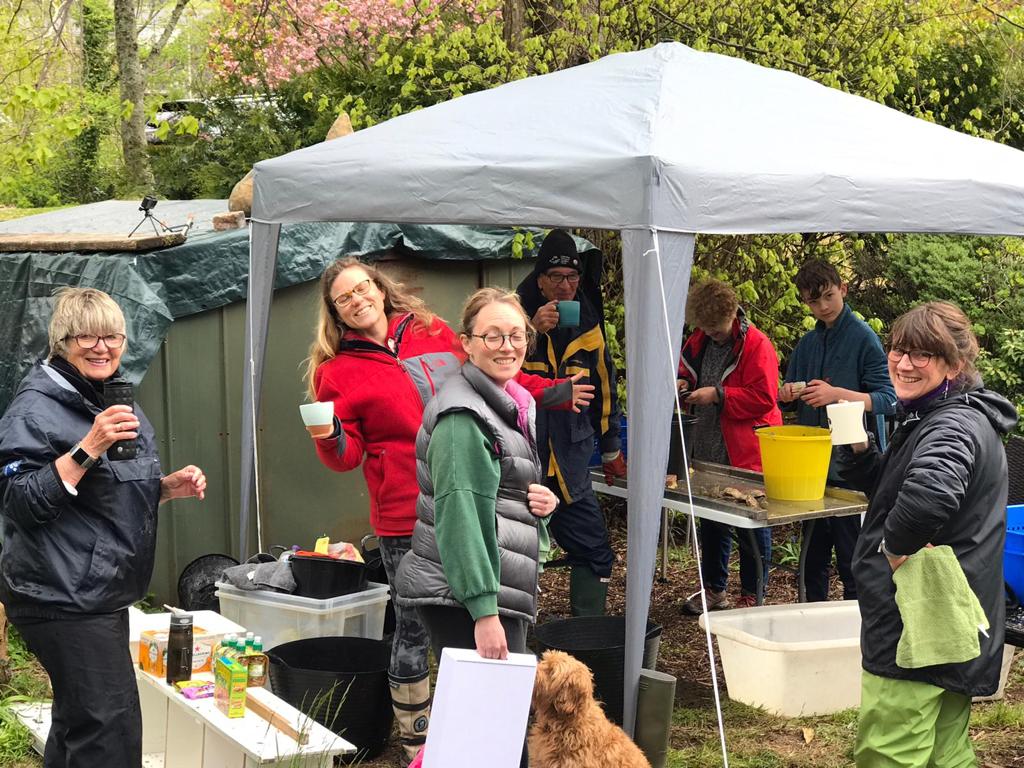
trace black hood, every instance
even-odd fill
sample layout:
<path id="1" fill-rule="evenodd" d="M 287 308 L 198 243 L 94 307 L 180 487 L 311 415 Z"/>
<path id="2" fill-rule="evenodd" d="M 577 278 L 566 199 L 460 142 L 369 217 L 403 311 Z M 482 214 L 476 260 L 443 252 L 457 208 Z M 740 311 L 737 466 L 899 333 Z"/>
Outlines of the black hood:
<path id="1" fill-rule="evenodd" d="M 956 404 L 961 405 L 965 404 L 983 413 L 999 435 L 1009 434 L 1018 422 L 1018 415 L 1015 406 L 1003 396 L 982 386 L 977 386 L 948 397 L 936 399 L 919 408 L 906 408 L 900 404 L 897 405 L 897 416 L 898 420 L 914 419 L 928 412 Z"/>

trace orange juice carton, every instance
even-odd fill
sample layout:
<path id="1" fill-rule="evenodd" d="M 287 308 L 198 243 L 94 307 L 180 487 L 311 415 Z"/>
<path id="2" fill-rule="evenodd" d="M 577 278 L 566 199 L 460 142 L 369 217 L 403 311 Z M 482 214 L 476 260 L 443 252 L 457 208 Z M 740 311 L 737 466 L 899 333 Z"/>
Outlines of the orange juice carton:
<path id="1" fill-rule="evenodd" d="M 166 676 L 166 659 L 169 628 L 158 630 L 143 630 L 140 636 L 139 651 L 139 665 L 142 670 L 159 677 Z M 194 627 L 193 635 L 192 672 L 212 672 L 212 652 L 222 635 L 209 633 L 200 627 Z"/>
<path id="2" fill-rule="evenodd" d="M 245 713 L 246 692 L 248 672 L 245 666 L 222 656 L 218 656 L 214 662 L 215 668 L 214 697 L 217 707 L 229 718 L 243 717 Z"/>

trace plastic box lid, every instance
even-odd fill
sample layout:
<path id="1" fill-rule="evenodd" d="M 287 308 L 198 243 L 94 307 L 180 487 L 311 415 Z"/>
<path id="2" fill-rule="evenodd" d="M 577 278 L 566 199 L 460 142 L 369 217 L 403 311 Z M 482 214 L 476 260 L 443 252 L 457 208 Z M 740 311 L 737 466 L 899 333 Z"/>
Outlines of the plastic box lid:
<path id="1" fill-rule="evenodd" d="M 341 609 L 360 607 L 366 604 L 387 601 L 390 590 L 388 585 L 369 582 L 366 589 L 361 591 L 326 599 L 318 599 L 264 590 L 243 590 L 222 582 L 216 582 L 217 596 L 221 598 L 282 608 L 294 611 L 317 613 L 332 612 Z"/>

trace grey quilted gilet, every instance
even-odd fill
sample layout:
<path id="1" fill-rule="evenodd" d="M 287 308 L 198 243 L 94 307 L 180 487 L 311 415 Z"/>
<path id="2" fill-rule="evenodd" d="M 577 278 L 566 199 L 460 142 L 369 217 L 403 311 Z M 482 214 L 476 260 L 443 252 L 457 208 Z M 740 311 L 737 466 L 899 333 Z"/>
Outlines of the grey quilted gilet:
<path id="1" fill-rule="evenodd" d="M 527 501 L 528 484 L 540 482 L 541 468 L 535 447 L 534 404 L 530 403 L 529 440 L 516 428 L 518 409 L 511 397 L 473 364 L 466 362 L 458 375 L 451 377 L 425 409 L 422 425 L 416 439 L 417 475 L 420 490 L 411 551 L 402 559 L 397 576 L 397 600 L 404 605 L 459 605 L 447 582 L 440 561 L 434 529 L 433 485 L 427 462 L 427 450 L 432 431 L 442 415 L 455 411 L 470 411 L 490 436 L 499 459 L 500 477 L 496 503 L 497 540 L 500 560 L 499 614 L 535 622 L 538 564 L 538 519 L 530 513 Z"/>

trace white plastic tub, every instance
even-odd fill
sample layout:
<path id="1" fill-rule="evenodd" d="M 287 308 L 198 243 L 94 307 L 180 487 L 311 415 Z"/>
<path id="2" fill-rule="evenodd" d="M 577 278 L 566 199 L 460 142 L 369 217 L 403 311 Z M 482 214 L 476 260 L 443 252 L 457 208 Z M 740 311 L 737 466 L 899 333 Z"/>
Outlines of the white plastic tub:
<path id="1" fill-rule="evenodd" d="M 241 590 L 223 583 L 217 583 L 217 596 L 220 602 L 220 614 L 262 637 L 265 650 L 283 643 L 299 639 L 332 636 L 358 637 L 372 639 L 382 639 L 386 605 L 389 599 L 389 586 L 370 582 L 363 591 L 321 600 L 262 590 L 251 591 Z"/>
<path id="2" fill-rule="evenodd" d="M 860 706 L 861 658 L 859 645 L 860 619 L 857 601 L 830 602 L 758 607 L 714 612 L 710 616 L 712 634 L 716 635 L 729 698 L 786 717 L 821 715 Z M 700 622 L 702 629 L 706 618 L 702 615 Z"/>

